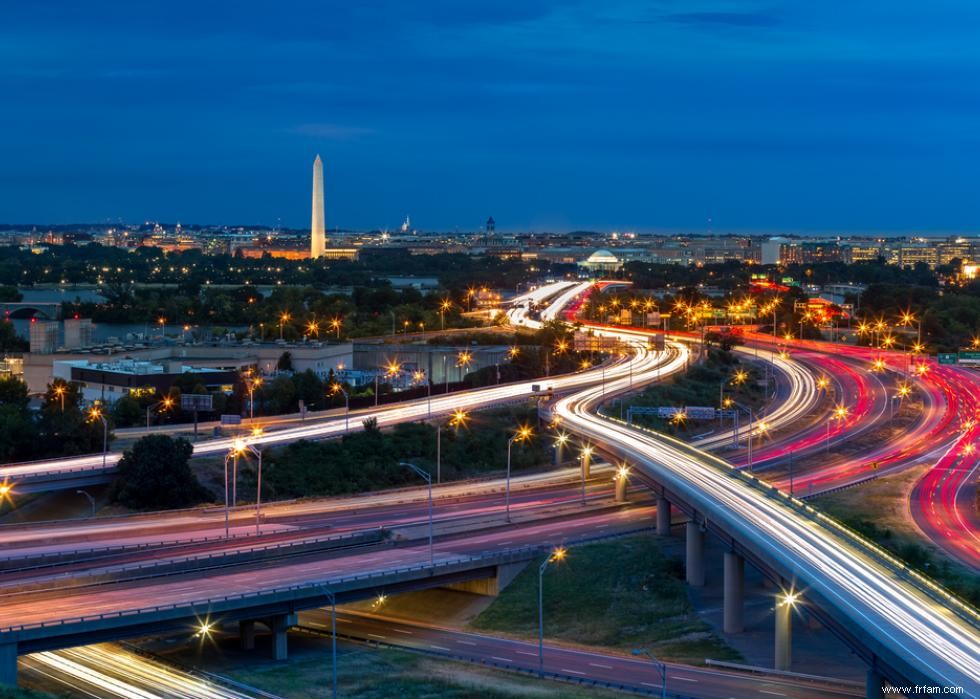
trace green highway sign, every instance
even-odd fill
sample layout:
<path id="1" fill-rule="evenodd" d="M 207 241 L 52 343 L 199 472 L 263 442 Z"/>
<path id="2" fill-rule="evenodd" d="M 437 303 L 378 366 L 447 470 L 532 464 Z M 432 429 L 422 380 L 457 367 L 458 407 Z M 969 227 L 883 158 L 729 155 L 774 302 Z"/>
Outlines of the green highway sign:
<path id="1" fill-rule="evenodd" d="M 958 362 L 964 364 L 980 364 L 980 351 L 960 351 L 958 354 Z"/>
<path id="2" fill-rule="evenodd" d="M 938 353 L 938 364 L 957 364 L 958 357 L 956 353 Z"/>

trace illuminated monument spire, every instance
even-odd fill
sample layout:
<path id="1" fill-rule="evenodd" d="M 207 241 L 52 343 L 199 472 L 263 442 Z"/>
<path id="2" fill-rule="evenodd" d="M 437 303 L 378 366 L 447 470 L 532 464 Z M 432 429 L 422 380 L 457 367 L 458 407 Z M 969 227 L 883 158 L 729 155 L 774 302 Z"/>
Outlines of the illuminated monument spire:
<path id="1" fill-rule="evenodd" d="M 322 161 L 318 154 L 314 160 L 313 171 L 312 213 L 311 228 L 311 249 L 310 254 L 311 258 L 319 258 L 325 253 L 324 197 Z"/>

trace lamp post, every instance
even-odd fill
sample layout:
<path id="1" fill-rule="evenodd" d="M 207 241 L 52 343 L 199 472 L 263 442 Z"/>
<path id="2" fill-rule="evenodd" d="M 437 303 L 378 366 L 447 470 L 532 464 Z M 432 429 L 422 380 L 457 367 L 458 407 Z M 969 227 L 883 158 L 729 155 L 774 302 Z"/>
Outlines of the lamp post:
<path id="1" fill-rule="evenodd" d="M 337 690 L 338 679 L 337 664 L 337 645 L 336 622 L 336 596 L 330 588 L 321 583 L 320 589 L 331 605 L 331 640 L 332 668 L 332 698 L 336 699 L 338 695 Z"/>
<path id="2" fill-rule="evenodd" d="M 840 424 L 847 416 L 849 411 L 845 405 L 838 404 L 833 411 L 827 423 L 825 446 L 825 452 L 829 450 L 830 438 L 830 425 L 832 420 L 837 420 Z"/>
<path id="3" fill-rule="evenodd" d="M 53 388 L 54 394 L 59 397 L 60 401 L 61 412 L 64 413 L 64 404 L 66 389 L 64 385 L 58 385 Z"/>
<path id="4" fill-rule="evenodd" d="M 228 472 L 227 468 L 229 459 L 233 459 L 233 468 L 232 499 L 237 504 L 237 468 L 239 456 L 250 453 L 257 458 L 257 487 L 255 525 L 256 534 L 260 534 L 261 486 L 262 464 L 262 453 L 252 445 L 241 439 L 236 439 L 233 443 L 232 447 L 225 459 L 225 520 L 226 538 L 229 532 Z"/>
<path id="5" fill-rule="evenodd" d="M 103 424 L 103 451 L 102 466 L 105 470 L 107 463 L 107 443 L 108 423 L 105 417 L 99 407 L 94 407 L 89 411 L 90 419 L 94 420 L 98 419 Z"/>
<path id="6" fill-rule="evenodd" d="M 254 377 L 256 378 L 247 379 L 247 383 L 249 395 L 249 416 L 250 422 L 254 420 L 254 389 L 262 385 L 262 377 Z"/>
<path id="7" fill-rule="evenodd" d="M 349 433 L 349 393 L 342 387 L 340 383 L 334 383 L 330 392 L 335 395 L 340 392 L 344 396 L 345 402 L 345 433 Z"/>
<path id="8" fill-rule="evenodd" d="M 96 510 L 96 503 L 94 498 L 87 491 L 80 489 L 76 490 L 76 494 L 80 494 L 84 496 L 89 502 L 91 511 L 91 516 L 95 518 Z"/>
<path id="9" fill-rule="evenodd" d="M 526 426 L 521 426 L 513 436 L 508 440 L 507 447 L 507 460 L 506 479 L 505 502 L 505 509 L 506 521 L 510 523 L 510 490 L 511 468 L 511 455 L 512 445 L 516 442 L 521 442 L 529 439 L 532 435 L 532 431 L 530 427 Z"/>
<path id="10" fill-rule="evenodd" d="M 666 673 L 666 664 L 657 658 L 646 649 L 634 649 L 630 652 L 635 656 L 644 655 L 653 661 L 657 668 L 661 676 L 661 699 L 666 699 L 667 695 L 666 690 L 666 682 L 667 678 Z"/>
<path id="11" fill-rule="evenodd" d="M 440 315 L 441 327 L 441 331 L 445 332 L 445 312 L 449 310 L 452 306 L 452 302 L 447 299 L 440 304 L 440 310 L 439 308 Z"/>
<path id="12" fill-rule="evenodd" d="M 162 405 L 165 411 L 173 406 L 173 400 L 168 396 L 157 402 L 147 406 L 146 411 L 146 429 L 149 433 L 150 425 L 150 415 L 153 408 Z"/>
<path id="13" fill-rule="evenodd" d="M 553 562 L 556 563 L 561 562 L 566 556 L 567 550 L 562 547 L 556 547 L 542 563 L 539 567 L 538 593 L 539 639 L 539 676 L 544 677 L 543 644 L 543 574 L 548 565 Z"/>
<path id="14" fill-rule="evenodd" d="M 424 479 L 428 487 L 428 517 L 429 521 L 428 532 L 428 544 L 429 550 L 430 566 L 434 566 L 433 529 L 433 507 L 432 484 L 432 478 L 430 473 L 409 462 L 398 462 L 400 466 L 409 468 L 422 478 Z"/>
<path id="15" fill-rule="evenodd" d="M 290 319 L 290 315 L 284 311 L 279 318 L 279 339 L 283 341 L 283 336 L 284 324 Z"/>

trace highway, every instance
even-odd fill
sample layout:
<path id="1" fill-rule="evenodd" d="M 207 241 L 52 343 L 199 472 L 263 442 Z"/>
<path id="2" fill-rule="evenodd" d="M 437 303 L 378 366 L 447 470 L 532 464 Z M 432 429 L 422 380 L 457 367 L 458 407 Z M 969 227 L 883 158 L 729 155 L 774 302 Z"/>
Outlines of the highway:
<path id="1" fill-rule="evenodd" d="M 606 366 L 550 378 L 480 388 L 390 405 L 351 411 L 349 417 L 333 415 L 323 420 L 310 421 L 300 426 L 288 427 L 249 437 L 249 443 L 258 446 L 283 444 L 303 439 L 322 439 L 340 436 L 349 431 L 360 430 L 364 419 L 376 418 L 380 427 L 448 414 L 455 410 L 473 410 L 525 400 L 539 393 L 534 387 L 551 388 L 555 391 L 567 391 L 629 373 L 629 362 L 615 361 Z M 100 472 L 103 468 L 103 454 L 55 459 L 19 464 L 10 464 L 0 467 L 0 481 L 10 485 L 15 493 L 25 491 L 18 488 L 18 482 L 41 478 L 53 480 L 75 478 L 86 472 Z M 236 437 L 226 437 L 197 442 L 194 446 L 194 456 L 225 454 L 231 449 Z M 532 292 L 536 298 L 546 298 L 555 291 L 549 286 Z M 112 468 L 122 455 L 118 452 L 110 452 L 104 460 Z M 568 283 L 562 282 L 560 289 Z"/>
<path id="2" fill-rule="evenodd" d="M 413 650 L 440 657 L 450 657 L 497 667 L 536 673 L 539 667 L 539 649 L 536 643 L 469 632 L 406 620 L 344 610 L 337 613 L 338 636 L 369 643 Z M 671 663 L 667 665 L 667 686 L 669 694 L 711 699 L 786 697 L 790 699 L 823 699 L 864 696 L 863 689 L 846 682 L 809 681 L 798 678 L 751 674 Z M 662 680 L 657 666 L 647 659 L 630 657 L 611 652 L 592 651 L 547 642 L 544 648 L 544 673 L 572 681 L 592 681 L 598 684 L 659 696 Z M 316 610 L 300 613 L 300 626 L 322 633 L 330 634 L 330 611 Z"/>
<path id="3" fill-rule="evenodd" d="M 789 581 L 818 599 L 865 640 L 879 658 L 940 685 L 967 687 L 967 695 L 980 693 L 980 648 L 975 611 L 960 608 L 957 612 L 973 619 L 971 623 L 950 612 L 949 605 L 924 592 L 921 585 L 900 577 L 870 549 L 835 531 L 832 525 L 806 513 L 804 508 L 732 477 L 727 463 L 665 436 L 639 431 L 592 414 L 603 397 L 601 389 L 589 388 L 557 401 L 554 409 L 567 427 L 631 463 L 672 492 L 682 495 L 701 517 L 709 516 L 712 525 L 730 534 L 762 560 L 771 561 Z M 606 392 L 624 391 L 629 386 L 619 378 Z"/>
<path id="4" fill-rule="evenodd" d="M 206 679 L 124 649 L 115 644 L 97 644 L 88 646 L 31 654 L 20 659 L 21 671 L 29 678 L 42 681 L 45 686 L 58 685 L 73 696 L 101 699 L 170 699 L 177 697 L 188 699 L 251 699 L 263 696 L 257 693 L 241 691 Z"/>

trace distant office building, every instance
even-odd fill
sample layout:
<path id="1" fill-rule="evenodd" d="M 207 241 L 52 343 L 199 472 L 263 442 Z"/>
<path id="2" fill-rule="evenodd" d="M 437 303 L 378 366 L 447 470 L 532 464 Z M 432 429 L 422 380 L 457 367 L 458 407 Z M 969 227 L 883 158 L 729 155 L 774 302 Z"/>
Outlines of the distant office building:
<path id="1" fill-rule="evenodd" d="M 64 347 L 70 350 L 88 347 L 92 346 L 93 332 L 94 328 L 91 319 L 85 319 L 73 318 L 64 320 L 65 342 Z"/>
<path id="2" fill-rule="evenodd" d="M 323 256 L 326 245 L 325 234 L 323 173 L 321 157 L 317 155 L 314 162 L 313 171 L 312 209 L 311 230 L 311 244 L 310 257 L 315 259 Z"/>
<path id="3" fill-rule="evenodd" d="M 788 239 L 779 237 L 775 237 L 762 242 L 760 246 L 761 253 L 760 258 L 761 265 L 777 265 L 783 262 L 784 247 L 789 243 Z"/>
<path id="4" fill-rule="evenodd" d="M 198 382 L 209 392 L 230 393 L 239 376 L 237 371 L 184 365 L 168 366 L 162 363 L 129 359 L 107 362 L 94 362 L 87 360 L 61 360 L 53 362 L 52 373 L 54 377 L 79 384 L 83 399 L 88 402 L 98 401 L 114 403 L 121 397 L 131 394 L 135 396 L 165 394 L 177 379 L 187 373 L 193 374 Z"/>
<path id="5" fill-rule="evenodd" d="M 847 245 L 842 248 L 842 257 L 844 262 L 850 264 L 862 262 L 873 262 L 883 255 L 883 248 L 881 243 L 854 243 Z"/>
<path id="6" fill-rule="evenodd" d="M 56 351 L 58 343 L 59 331 L 59 323 L 55 321 L 37 320 L 35 317 L 30 324 L 29 339 L 30 337 L 30 349 L 31 353 L 42 354 L 50 354 Z"/>

